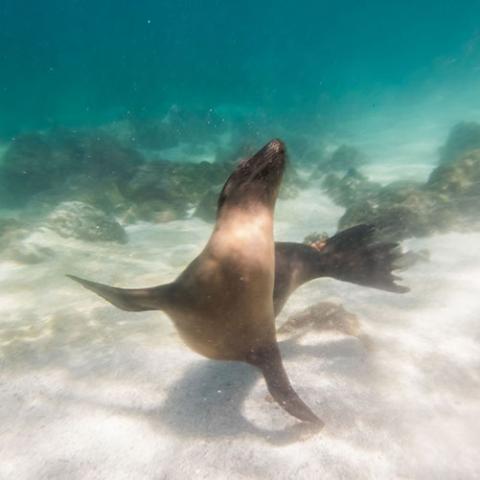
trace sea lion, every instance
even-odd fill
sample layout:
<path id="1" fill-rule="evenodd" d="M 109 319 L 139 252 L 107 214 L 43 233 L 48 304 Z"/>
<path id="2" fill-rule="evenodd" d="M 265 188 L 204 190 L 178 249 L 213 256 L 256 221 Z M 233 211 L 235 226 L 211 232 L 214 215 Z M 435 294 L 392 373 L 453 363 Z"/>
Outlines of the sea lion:
<path id="1" fill-rule="evenodd" d="M 272 140 L 251 158 L 240 163 L 227 180 L 219 196 L 216 225 L 204 249 L 187 267 L 174 282 L 149 289 L 118 289 L 70 276 L 75 280 L 120 308 L 131 311 L 158 309 L 165 311 L 173 321 L 180 335 L 187 345 L 200 354 L 212 359 L 240 361 L 248 363 L 256 367 L 262 372 L 271 395 L 288 413 L 301 420 L 320 427 L 324 424 L 300 398 L 291 385 L 284 368 L 277 342 L 274 318 L 273 297 L 275 270 L 275 250 L 273 236 L 273 215 L 279 188 L 285 167 L 286 157 L 284 144 L 279 140 Z"/>
<path id="2" fill-rule="evenodd" d="M 130 311 L 164 310 L 172 319 L 184 341 L 194 350 L 208 358 L 243 361 L 258 367 L 264 375 L 269 390 L 275 400 L 288 412 L 301 420 L 321 426 L 322 422 L 298 396 L 293 389 L 284 370 L 276 339 L 274 319 L 294 290 L 303 284 L 318 277 L 329 277 L 395 292 L 403 292 L 409 290 L 394 283 L 396 278 L 390 273 L 399 254 L 394 243 L 375 243 L 372 225 L 360 225 L 341 232 L 326 240 L 321 246 L 298 243 L 273 242 L 273 213 L 278 190 L 285 166 L 285 148 L 281 141 L 273 140 L 250 159 L 241 163 L 227 180 L 219 197 L 216 226 L 204 250 L 173 283 L 150 288 L 136 289 L 122 289 L 93 282 L 74 276 L 69 276 L 119 308 Z"/>

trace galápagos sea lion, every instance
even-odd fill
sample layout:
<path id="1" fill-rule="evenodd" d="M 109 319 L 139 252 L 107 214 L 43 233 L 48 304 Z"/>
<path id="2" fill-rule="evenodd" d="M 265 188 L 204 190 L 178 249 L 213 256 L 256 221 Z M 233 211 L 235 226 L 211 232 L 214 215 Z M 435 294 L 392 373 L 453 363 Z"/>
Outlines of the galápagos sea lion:
<path id="1" fill-rule="evenodd" d="M 286 161 L 284 144 L 274 139 L 251 158 L 239 164 L 225 184 L 219 198 L 216 226 L 205 248 L 174 282 L 152 288 L 138 289 L 121 289 L 70 276 L 117 307 L 129 311 L 163 310 L 170 316 L 183 340 L 196 352 L 213 359 L 243 361 L 260 368 L 272 396 L 290 415 L 320 427 L 324 424 L 299 397 L 292 387 L 283 366 L 276 338 L 274 319 L 292 292 L 303 283 L 320 276 L 331 276 L 345 280 L 394 290 L 403 288 L 394 284 L 391 275 L 394 245 L 382 244 L 384 256 L 378 255 L 379 247 L 366 240 L 372 229 L 368 226 L 353 227 L 348 234 L 333 236 L 321 251 L 303 244 L 287 243 L 273 244 L 273 212 Z M 365 260 L 359 253 L 369 252 Z"/>

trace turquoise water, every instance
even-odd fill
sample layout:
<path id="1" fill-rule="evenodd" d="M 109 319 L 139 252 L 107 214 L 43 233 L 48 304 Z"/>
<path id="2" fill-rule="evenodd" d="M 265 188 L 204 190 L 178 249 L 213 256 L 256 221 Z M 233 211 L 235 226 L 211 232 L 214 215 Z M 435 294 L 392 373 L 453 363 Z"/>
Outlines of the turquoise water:
<path id="1" fill-rule="evenodd" d="M 54 1 L 3 0 L 0 4 L 0 479 L 301 479 L 477 479 L 479 470 L 480 366 L 480 251 L 480 2 L 270 2 L 172 1 L 84 0 Z M 65 277 L 68 273 L 118 287 L 138 288 L 172 282 L 204 248 L 215 225 L 217 198 L 231 171 L 274 137 L 284 140 L 289 158 L 274 214 L 274 238 L 324 252 L 325 239 L 358 224 L 374 224 L 375 235 L 343 244 L 348 255 L 334 258 L 338 269 L 295 290 L 276 320 L 283 363 L 298 394 L 326 424 L 321 432 L 311 433 L 273 401 L 262 378 L 246 364 L 208 360 L 187 348 L 167 315 L 161 311 L 129 312 L 118 309 Z M 243 238 L 260 217 L 236 226 L 237 238 Z M 409 293 L 392 293 L 391 271 L 402 278 L 394 282 L 409 288 Z M 371 261 L 372 269 L 358 271 L 364 259 Z M 393 247 L 398 242 L 397 258 L 385 256 Z"/>
<path id="2" fill-rule="evenodd" d="M 450 108 L 452 103 L 465 102 L 465 85 L 478 85 L 478 1 L 446 2 L 340 2 L 243 2 L 234 5 L 224 2 L 168 2 L 146 1 L 141 3 L 101 1 L 39 2 L 5 0 L 0 7 L 1 34 L 0 136 L 8 137 L 21 131 L 61 125 L 95 125 L 131 116 L 148 117 L 162 115 L 173 104 L 205 114 L 210 109 L 224 109 L 264 115 L 269 121 L 330 130 L 340 128 L 344 120 L 352 115 L 366 115 L 389 104 L 402 105 L 437 99 L 440 108 Z M 479 98 L 475 91 L 470 91 L 470 99 Z"/>

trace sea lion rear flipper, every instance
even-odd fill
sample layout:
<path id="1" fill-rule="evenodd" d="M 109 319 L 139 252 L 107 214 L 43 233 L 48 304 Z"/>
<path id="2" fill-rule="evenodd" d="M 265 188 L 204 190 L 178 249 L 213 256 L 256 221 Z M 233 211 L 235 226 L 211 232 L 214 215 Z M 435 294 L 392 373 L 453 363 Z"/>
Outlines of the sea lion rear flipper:
<path id="1" fill-rule="evenodd" d="M 118 288 L 90 281 L 71 275 L 66 276 L 76 281 L 86 288 L 92 291 L 106 300 L 118 308 L 123 310 L 135 312 L 153 310 L 161 310 L 165 294 L 165 290 L 169 285 L 164 285 L 150 288 L 128 289 Z"/>
<path id="2" fill-rule="evenodd" d="M 377 241 L 374 235 L 375 228 L 371 225 L 362 224 L 344 230 L 326 240 L 324 245 L 319 247 L 313 244 L 275 242 L 275 274 L 274 299 L 275 315 L 279 313 L 291 293 L 303 284 L 314 279 L 322 277 L 329 277 L 348 282 L 397 293 L 409 292 L 409 288 L 395 283 L 400 279 L 391 273 L 402 266 L 398 263 L 402 256 L 397 243 Z"/>
<path id="3" fill-rule="evenodd" d="M 396 293 L 408 293 L 409 288 L 396 283 L 400 278 L 391 273 L 398 268 L 397 262 L 402 256 L 398 243 L 378 241 L 375 236 L 375 225 L 361 224 L 342 231 L 328 239 L 324 248 L 319 252 L 324 258 L 319 257 L 319 262 L 323 264 L 322 270 L 327 269 L 327 276 L 348 282 Z"/>
<path id="4" fill-rule="evenodd" d="M 294 390 L 285 371 L 277 344 L 276 343 L 268 348 L 256 351 L 249 357 L 248 362 L 260 369 L 265 379 L 269 392 L 277 403 L 285 410 L 293 416 L 304 422 L 310 423 L 322 428 L 324 424 L 303 401 Z"/>

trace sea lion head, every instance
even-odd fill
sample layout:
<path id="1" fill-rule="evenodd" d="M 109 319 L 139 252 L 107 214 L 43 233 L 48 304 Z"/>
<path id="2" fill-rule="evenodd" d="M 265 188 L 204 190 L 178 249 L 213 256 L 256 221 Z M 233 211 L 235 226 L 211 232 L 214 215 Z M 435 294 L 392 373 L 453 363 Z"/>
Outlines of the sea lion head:
<path id="1" fill-rule="evenodd" d="M 224 207 L 229 206 L 241 208 L 249 208 L 253 206 L 260 205 L 273 209 L 275 203 L 285 167 L 286 161 L 286 150 L 282 141 L 275 139 L 267 144 L 250 158 L 239 163 L 235 170 L 227 180 L 221 192 L 218 202 L 218 215 Z"/>

